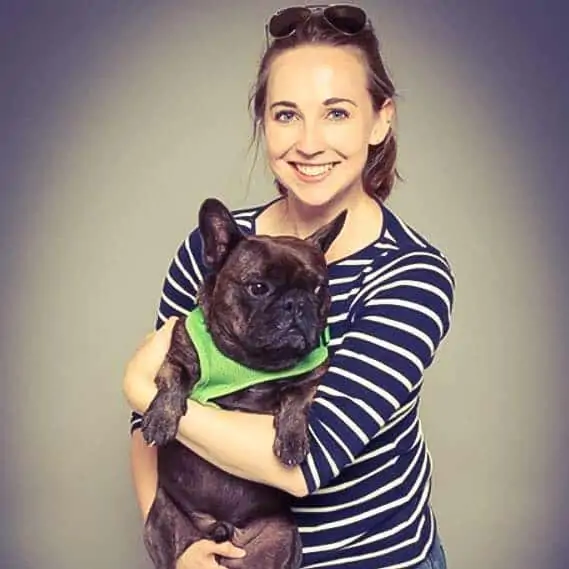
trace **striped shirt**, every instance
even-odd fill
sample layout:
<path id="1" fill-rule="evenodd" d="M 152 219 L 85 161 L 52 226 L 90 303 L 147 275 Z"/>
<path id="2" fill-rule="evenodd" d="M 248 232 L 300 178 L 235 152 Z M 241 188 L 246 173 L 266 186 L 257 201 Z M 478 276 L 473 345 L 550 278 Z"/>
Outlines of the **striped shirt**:
<path id="1" fill-rule="evenodd" d="M 303 568 L 378 569 L 414 567 L 426 558 L 436 533 L 435 520 L 429 504 L 432 467 L 418 415 L 421 388 L 425 371 L 433 361 L 437 348 L 449 330 L 454 294 L 454 277 L 446 257 L 382 203 L 383 225 L 377 239 L 368 246 L 344 259 L 329 264 L 329 282 L 332 298 L 328 322 L 330 329 L 330 366 L 319 386 L 309 414 L 310 453 L 301 466 L 309 491 L 308 496 L 295 499 L 293 509 L 303 543 Z M 158 312 L 157 327 L 170 316 L 187 314 L 195 305 L 197 290 L 205 271 L 201 258 L 201 235 L 195 229 L 180 246 L 166 276 Z M 234 218 L 245 233 L 255 233 L 255 220 L 266 206 L 233 212 Z M 131 429 L 140 427 L 140 416 L 132 414 Z"/>

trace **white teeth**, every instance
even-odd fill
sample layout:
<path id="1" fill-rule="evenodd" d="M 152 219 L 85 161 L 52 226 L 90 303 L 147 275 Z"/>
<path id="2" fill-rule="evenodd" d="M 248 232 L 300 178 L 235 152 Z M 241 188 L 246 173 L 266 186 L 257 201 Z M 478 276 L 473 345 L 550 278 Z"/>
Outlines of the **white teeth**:
<path id="1" fill-rule="evenodd" d="M 296 162 L 295 167 L 303 174 L 309 176 L 315 176 L 313 177 L 319 176 L 329 171 L 334 167 L 333 163 L 322 165 L 303 165 Z"/>

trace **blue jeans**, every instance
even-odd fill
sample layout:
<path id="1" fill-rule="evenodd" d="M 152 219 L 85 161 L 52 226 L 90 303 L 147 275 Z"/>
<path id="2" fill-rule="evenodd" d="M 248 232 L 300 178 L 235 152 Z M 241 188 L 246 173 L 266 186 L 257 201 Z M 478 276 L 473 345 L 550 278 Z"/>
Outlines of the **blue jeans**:
<path id="1" fill-rule="evenodd" d="M 418 565 L 415 569 L 447 569 L 447 565 L 446 560 L 445 553 L 438 535 L 436 535 L 431 549 L 426 559 L 422 563 Z"/>

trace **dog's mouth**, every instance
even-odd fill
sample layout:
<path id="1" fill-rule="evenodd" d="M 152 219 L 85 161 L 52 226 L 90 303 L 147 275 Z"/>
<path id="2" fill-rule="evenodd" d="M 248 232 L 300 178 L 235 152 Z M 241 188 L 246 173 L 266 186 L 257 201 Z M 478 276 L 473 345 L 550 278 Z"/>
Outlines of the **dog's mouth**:
<path id="1" fill-rule="evenodd" d="M 251 337 L 235 351 L 235 345 L 229 350 L 228 355 L 254 369 L 273 370 L 284 370 L 293 367 L 309 354 L 318 344 L 318 337 L 315 332 L 308 333 L 298 326 L 293 325 L 277 330 L 273 327 L 270 331 L 266 330 L 255 337 Z"/>
<path id="2" fill-rule="evenodd" d="M 265 328 L 264 330 L 256 335 L 247 342 L 250 348 L 255 351 L 270 352 L 281 352 L 285 351 L 296 352 L 309 351 L 316 346 L 318 337 L 315 332 L 306 325 L 291 323 L 286 327 L 281 321 L 280 325 Z"/>
<path id="3" fill-rule="evenodd" d="M 290 329 L 286 337 L 286 344 L 293 350 L 298 352 L 302 352 L 307 351 L 309 347 L 308 345 L 309 343 L 305 333 L 298 328 L 294 328 Z"/>
<path id="4" fill-rule="evenodd" d="M 295 324 L 288 327 L 271 340 L 273 341 L 269 345 L 269 349 L 273 349 L 283 354 L 289 354 L 293 357 L 301 358 L 317 346 L 318 342 L 318 336 L 313 327 L 303 324 Z"/>

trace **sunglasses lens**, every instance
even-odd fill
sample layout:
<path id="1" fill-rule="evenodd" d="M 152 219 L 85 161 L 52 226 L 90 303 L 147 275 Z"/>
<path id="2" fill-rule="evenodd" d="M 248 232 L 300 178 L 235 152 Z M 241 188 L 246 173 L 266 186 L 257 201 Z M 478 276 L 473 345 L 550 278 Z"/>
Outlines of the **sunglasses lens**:
<path id="1" fill-rule="evenodd" d="M 365 12 L 359 7 L 350 5 L 336 5 L 327 7 L 324 11 L 324 15 L 328 22 L 339 31 L 348 34 L 357 34 L 363 30 L 367 22 L 367 17 Z"/>
<path id="2" fill-rule="evenodd" d="M 309 17 L 311 12 L 308 8 L 300 7 L 289 7 L 291 8 L 286 8 L 272 16 L 269 22 L 268 27 L 269 34 L 274 38 L 284 38 L 290 36 L 295 30 L 299 23 L 305 20 Z"/>

